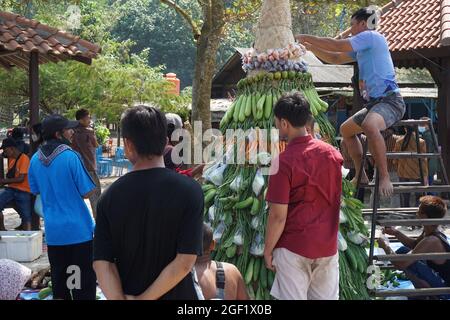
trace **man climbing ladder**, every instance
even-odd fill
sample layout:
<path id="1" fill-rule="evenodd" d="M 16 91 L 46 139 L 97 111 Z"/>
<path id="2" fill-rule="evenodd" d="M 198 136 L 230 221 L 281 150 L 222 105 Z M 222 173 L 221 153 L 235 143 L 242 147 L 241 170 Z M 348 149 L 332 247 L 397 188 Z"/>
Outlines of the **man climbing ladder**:
<path id="1" fill-rule="evenodd" d="M 380 132 L 390 127 L 403 118 L 406 106 L 399 92 L 399 87 L 396 81 L 394 66 L 385 37 L 375 30 L 376 12 L 370 8 L 363 8 L 352 14 L 351 25 L 352 38 L 340 40 L 328 38 L 323 38 L 307 35 L 297 35 L 297 40 L 302 43 L 317 56 L 328 63 L 343 64 L 357 61 L 360 72 L 359 86 L 361 94 L 367 103 L 364 108 L 342 124 L 340 131 L 347 146 L 351 157 L 354 163 L 357 174 L 353 181 L 356 186 L 361 166 L 361 161 L 363 150 L 361 143 L 356 135 L 362 132 L 366 135 L 369 143 L 369 148 L 373 156 L 380 175 L 380 195 L 389 196 L 393 193 L 393 186 L 390 180 L 387 166 L 386 149 L 383 137 Z M 368 178 L 363 168 L 360 179 L 362 183 L 368 183 Z"/>

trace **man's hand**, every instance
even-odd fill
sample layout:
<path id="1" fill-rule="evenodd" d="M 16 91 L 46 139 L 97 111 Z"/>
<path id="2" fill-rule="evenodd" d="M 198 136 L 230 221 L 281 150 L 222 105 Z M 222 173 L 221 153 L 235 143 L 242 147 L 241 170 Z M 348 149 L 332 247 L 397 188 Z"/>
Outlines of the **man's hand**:
<path id="1" fill-rule="evenodd" d="M 308 42 L 303 42 L 303 44 L 308 51 L 312 51 L 314 50 L 314 46 Z"/>
<path id="2" fill-rule="evenodd" d="M 273 265 L 273 252 L 266 252 L 265 250 L 264 255 L 264 257 L 266 266 L 269 270 L 276 271 L 274 266 Z"/>
<path id="3" fill-rule="evenodd" d="M 382 231 L 383 234 L 389 234 L 387 235 L 397 236 L 398 232 L 398 230 L 394 228 L 390 227 L 385 227 Z"/>
<path id="4" fill-rule="evenodd" d="M 300 43 L 304 44 L 304 45 L 308 42 L 307 40 L 309 36 L 304 34 L 300 34 L 296 36 L 295 39 Z"/>
<path id="5" fill-rule="evenodd" d="M 377 241 L 380 248 L 382 248 L 386 253 L 387 251 L 388 245 L 386 243 L 383 239 L 379 238 Z"/>

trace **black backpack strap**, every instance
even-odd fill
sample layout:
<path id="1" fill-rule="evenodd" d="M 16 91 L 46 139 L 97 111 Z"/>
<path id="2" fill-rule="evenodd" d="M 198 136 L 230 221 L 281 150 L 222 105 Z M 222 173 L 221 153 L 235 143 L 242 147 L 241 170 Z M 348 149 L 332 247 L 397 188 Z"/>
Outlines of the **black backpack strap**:
<path id="1" fill-rule="evenodd" d="M 448 241 L 447 236 L 443 233 L 439 231 L 437 231 L 433 233 L 433 235 L 439 238 L 443 243 L 445 247 L 447 252 L 450 252 L 450 243 Z"/>
<path id="2" fill-rule="evenodd" d="M 18 157 L 16 159 L 12 168 L 7 171 L 6 177 L 10 179 L 11 179 L 15 178 L 16 168 L 17 168 L 17 164 L 22 155 L 22 153 L 20 153 Z"/>
<path id="3" fill-rule="evenodd" d="M 216 299 L 224 300 L 225 298 L 225 273 L 222 262 L 216 262 L 215 261 L 217 270 L 216 271 Z"/>

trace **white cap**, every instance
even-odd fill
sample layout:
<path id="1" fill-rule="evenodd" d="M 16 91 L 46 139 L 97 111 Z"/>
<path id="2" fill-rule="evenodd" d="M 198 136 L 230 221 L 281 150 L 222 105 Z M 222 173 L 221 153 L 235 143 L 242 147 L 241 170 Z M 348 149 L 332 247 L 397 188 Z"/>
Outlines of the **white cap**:
<path id="1" fill-rule="evenodd" d="M 171 124 L 174 125 L 175 129 L 180 129 L 183 127 L 183 123 L 181 118 L 179 115 L 172 113 L 167 113 L 166 115 L 165 113 L 167 124 Z"/>

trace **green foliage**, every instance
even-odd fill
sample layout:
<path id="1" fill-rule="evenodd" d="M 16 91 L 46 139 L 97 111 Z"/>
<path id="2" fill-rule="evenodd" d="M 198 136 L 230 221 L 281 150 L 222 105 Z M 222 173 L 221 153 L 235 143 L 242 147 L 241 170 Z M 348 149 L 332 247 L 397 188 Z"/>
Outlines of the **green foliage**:
<path id="1" fill-rule="evenodd" d="M 96 123 L 94 127 L 97 140 L 100 145 L 104 145 L 106 143 L 110 136 L 110 132 L 108 128 L 100 123 Z"/>
<path id="2" fill-rule="evenodd" d="M 82 13 L 82 20 L 81 27 L 73 32 L 90 41 L 94 41 L 102 46 L 102 53 L 98 58 L 94 59 L 91 66 L 73 61 L 55 64 L 49 63 L 40 66 L 40 105 L 42 112 L 41 116 L 54 112 L 71 115 L 71 110 L 82 108 L 88 109 L 99 118 L 111 123 L 117 123 L 122 112 L 127 108 L 139 103 L 149 103 L 160 106 L 162 110 L 178 111 L 183 117 L 187 119 L 191 97 L 188 93 L 178 97 L 168 94 L 170 83 L 165 80 L 162 75 L 162 66 L 152 67 L 148 66 L 149 52 L 148 48 L 135 53 L 131 53 L 131 47 L 135 44 L 129 40 L 120 41 L 114 40 L 110 34 L 110 30 L 114 24 L 112 18 L 119 15 L 120 7 L 105 0 L 84 0 L 79 3 Z M 0 68 L 0 107 L 22 104 L 28 100 L 29 91 L 28 84 L 28 76 L 24 70 L 15 69 L 9 73 Z M 64 26 L 64 13 L 68 3 L 48 1 L 35 6 L 35 16 L 43 23 L 47 23 L 53 26 Z"/>

